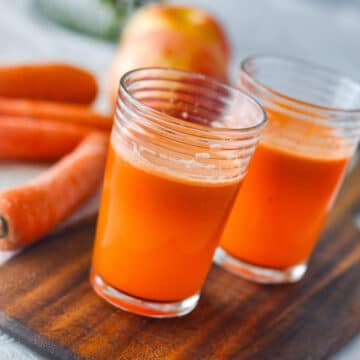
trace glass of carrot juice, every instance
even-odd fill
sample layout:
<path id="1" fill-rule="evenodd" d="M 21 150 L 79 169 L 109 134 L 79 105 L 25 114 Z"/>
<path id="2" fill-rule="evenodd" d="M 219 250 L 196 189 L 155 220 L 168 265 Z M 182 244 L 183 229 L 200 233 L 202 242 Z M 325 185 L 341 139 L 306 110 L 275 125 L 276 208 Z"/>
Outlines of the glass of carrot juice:
<path id="1" fill-rule="evenodd" d="M 342 75 L 315 65 L 287 58 L 260 56 L 247 59 L 242 63 L 239 78 L 239 87 L 254 96 L 266 109 L 268 117 L 268 124 L 257 147 L 246 178 L 227 222 L 215 259 L 216 263 L 237 274 L 257 282 L 272 283 L 295 282 L 302 278 L 307 268 L 307 263 L 343 179 L 347 165 L 355 150 L 359 139 L 360 121 L 360 85 Z"/>
<path id="2" fill-rule="evenodd" d="M 227 217 L 256 146 L 266 119 L 263 109 L 256 101 L 241 91 L 199 74 L 176 70 L 156 68 L 144 68 L 127 73 L 121 78 L 115 117 L 107 163 L 93 256 L 91 279 L 92 286 L 99 295 L 112 304 L 122 309 L 150 317 L 171 317 L 184 315 L 194 309 L 198 301 L 200 291 L 211 265 L 213 256 Z"/>

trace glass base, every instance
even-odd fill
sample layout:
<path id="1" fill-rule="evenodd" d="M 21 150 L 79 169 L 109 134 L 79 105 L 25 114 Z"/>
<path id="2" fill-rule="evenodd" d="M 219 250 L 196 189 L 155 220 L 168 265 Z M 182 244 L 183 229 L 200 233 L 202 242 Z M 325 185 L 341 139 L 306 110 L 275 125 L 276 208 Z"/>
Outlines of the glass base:
<path id="1" fill-rule="evenodd" d="M 283 269 L 284 270 L 256 266 L 237 259 L 229 254 L 221 248 L 217 248 L 214 259 L 215 263 L 234 274 L 255 282 L 266 284 L 272 284 L 291 283 L 299 281 L 303 276 L 307 269 L 307 264 L 305 263 Z"/>
<path id="2" fill-rule="evenodd" d="M 129 312 L 148 317 L 157 318 L 168 318 L 184 316 L 192 311 L 196 306 L 200 297 L 199 293 L 178 302 L 158 302 L 141 299 L 122 292 L 112 287 L 103 280 L 94 270 L 91 271 L 90 280 L 91 284 L 96 293 L 105 300 L 116 307 Z"/>

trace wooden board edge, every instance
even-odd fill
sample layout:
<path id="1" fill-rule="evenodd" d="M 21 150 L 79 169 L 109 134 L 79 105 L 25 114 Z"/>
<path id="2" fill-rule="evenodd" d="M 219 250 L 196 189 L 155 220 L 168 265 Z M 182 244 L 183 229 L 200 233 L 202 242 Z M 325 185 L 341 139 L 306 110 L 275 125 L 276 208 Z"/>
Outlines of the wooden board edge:
<path id="1" fill-rule="evenodd" d="M 50 340 L 43 336 L 38 334 L 31 330 L 20 322 L 8 316 L 0 310 L 0 328 L 3 332 L 12 337 L 16 340 L 22 344 L 26 346 L 32 351 L 37 354 L 46 358 L 57 360 L 83 360 L 82 358 L 75 354 L 71 351 Z"/>

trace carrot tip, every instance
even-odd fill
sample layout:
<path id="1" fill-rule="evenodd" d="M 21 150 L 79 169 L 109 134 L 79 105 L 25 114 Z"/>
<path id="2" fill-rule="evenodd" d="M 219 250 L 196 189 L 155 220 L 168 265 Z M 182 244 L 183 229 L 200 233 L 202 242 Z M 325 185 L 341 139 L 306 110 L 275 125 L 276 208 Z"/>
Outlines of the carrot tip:
<path id="1" fill-rule="evenodd" d="M 1 215 L 0 216 L 0 238 L 4 238 L 8 236 L 9 226 L 8 228 L 8 223 L 5 217 Z"/>

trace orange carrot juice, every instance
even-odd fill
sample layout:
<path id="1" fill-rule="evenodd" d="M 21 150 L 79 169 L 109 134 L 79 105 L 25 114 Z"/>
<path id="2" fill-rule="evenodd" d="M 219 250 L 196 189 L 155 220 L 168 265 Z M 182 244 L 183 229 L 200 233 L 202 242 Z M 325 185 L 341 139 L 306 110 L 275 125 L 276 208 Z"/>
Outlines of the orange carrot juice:
<path id="1" fill-rule="evenodd" d="M 335 195 L 343 177 L 349 158 L 341 156 L 330 158 L 323 157 L 315 153 L 311 156 L 279 149 L 265 143 L 259 145 L 255 153 L 242 189 L 238 196 L 221 241 L 221 247 L 231 255 L 250 264 L 277 269 L 282 269 L 306 262 L 317 240 L 325 218 L 330 208 Z"/>
<path id="2" fill-rule="evenodd" d="M 242 188 L 237 198 L 224 230 L 215 258 L 217 263 L 227 269 L 250 280 L 265 283 L 280 283 L 300 281 L 307 269 L 307 262 L 318 239 L 327 215 L 333 204 L 345 174 L 348 162 L 356 149 L 359 140 L 360 128 L 360 85 L 348 78 L 336 72 L 311 63 L 289 58 L 265 55 L 249 57 L 241 63 L 239 77 L 239 86 L 254 96 L 264 107 L 268 116 L 268 123 L 255 152 Z"/>
<path id="3" fill-rule="evenodd" d="M 119 308 L 142 315 L 160 318 L 182 316 L 193 310 L 198 302 L 201 289 L 211 265 L 214 253 L 238 190 L 266 122 L 266 116 L 260 105 L 245 93 L 200 74 L 171 69 L 147 68 L 132 71 L 124 75 L 121 81 L 105 176 L 90 278 L 92 286 L 98 295 Z"/>
<path id="4" fill-rule="evenodd" d="M 206 277 L 213 254 L 239 186 L 239 181 L 200 181 L 187 178 L 175 173 L 167 173 L 151 165 L 133 159 L 119 146 L 113 140 L 109 154 L 104 185 L 93 260 L 93 269 L 111 286 L 130 295 L 145 299 L 157 301 L 174 301 L 183 299 L 198 293 Z"/>

